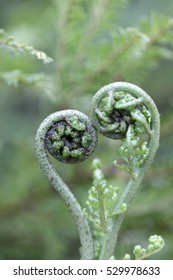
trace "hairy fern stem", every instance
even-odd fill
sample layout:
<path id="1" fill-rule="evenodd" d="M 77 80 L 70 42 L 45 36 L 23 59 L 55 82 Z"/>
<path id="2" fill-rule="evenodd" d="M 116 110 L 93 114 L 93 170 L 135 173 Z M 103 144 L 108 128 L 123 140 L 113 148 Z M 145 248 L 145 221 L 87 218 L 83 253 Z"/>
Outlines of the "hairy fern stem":
<path id="1" fill-rule="evenodd" d="M 145 128 L 145 131 L 148 135 L 148 150 L 147 159 L 139 166 L 135 166 L 131 163 L 130 163 L 133 169 L 133 173 L 132 175 L 129 169 L 130 177 L 131 177 L 129 182 L 120 196 L 118 201 L 115 206 L 114 212 L 116 213 L 123 203 L 124 203 L 129 207 L 134 198 L 144 176 L 146 172 L 150 166 L 152 162 L 159 145 L 160 125 L 159 114 L 156 106 L 152 99 L 140 88 L 134 85 L 129 83 L 120 82 L 118 83 L 114 83 L 104 87 L 97 92 L 93 99 L 92 109 L 92 113 L 93 121 L 98 130 L 104 135 L 114 139 L 119 138 L 119 139 L 127 137 L 129 128 L 126 126 L 126 135 L 121 128 L 121 124 L 119 122 L 117 130 L 112 128 L 111 130 L 110 123 L 113 117 L 113 126 L 116 122 L 115 115 L 115 111 L 113 110 L 118 110 L 116 104 L 114 104 L 115 109 L 111 106 L 113 99 L 113 94 L 115 95 L 119 92 L 123 97 L 123 94 L 127 95 L 130 94 L 133 98 L 124 103 L 125 98 L 119 106 L 122 109 L 134 110 L 134 105 L 141 110 L 143 105 L 147 107 L 146 108 L 150 113 L 150 119 L 148 129 Z M 115 218 L 110 220 L 108 226 L 110 230 L 108 231 L 103 240 L 102 246 L 100 254 L 99 259 L 109 259 L 113 255 L 115 248 L 120 227 L 125 217 L 125 213 L 122 213 L 115 216 Z M 146 125 L 145 121 L 141 115 L 141 120 L 135 117 L 131 120 L 135 126 L 141 124 L 145 127 Z M 107 99 L 105 104 L 100 104 L 106 95 Z M 127 147 L 133 149 L 132 142 L 130 138 L 131 144 L 129 142 Z M 135 160 L 135 156 L 131 151 L 131 161 Z M 126 118 L 123 116 L 121 121 L 127 120 L 127 116 Z M 99 106 L 102 106 L 100 110 L 99 115 L 97 109 L 98 111 Z M 117 97 L 117 102 L 119 102 L 119 97 Z M 135 137 L 138 137 L 137 133 L 135 133 Z M 138 107 L 141 102 L 142 106 Z M 108 107 L 109 100 L 111 102 Z M 130 128 L 130 121 L 128 125 Z M 140 130 L 138 134 L 142 133 Z M 102 115 L 101 119 L 98 118 Z M 125 115 L 128 115 L 127 111 Z M 107 129 L 109 125 L 110 129 Z M 110 116 L 114 114 L 114 116 Z"/>
<path id="2" fill-rule="evenodd" d="M 50 153 L 50 145 L 53 146 L 52 156 L 66 163 L 71 162 L 69 163 L 79 162 L 89 156 L 95 147 L 97 136 L 96 132 L 89 120 L 88 117 L 80 112 L 73 110 L 65 110 L 53 114 L 47 117 L 41 124 L 36 135 L 36 151 L 39 162 L 42 169 L 47 178 L 50 183 L 58 193 L 71 213 L 79 233 L 81 244 L 81 259 L 94 259 L 94 250 L 92 237 L 89 225 L 81 207 L 77 200 L 69 188 L 64 182 L 53 167 L 48 157 L 48 150 Z M 75 143 L 76 135 L 78 135 L 78 139 L 83 142 L 81 147 L 80 143 Z M 49 145 L 47 145 L 48 137 L 51 138 Z M 87 135 L 86 128 L 90 131 Z M 87 154 L 82 154 L 82 152 L 87 152 Z M 92 140 L 90 136 L 93 136 Z"/>

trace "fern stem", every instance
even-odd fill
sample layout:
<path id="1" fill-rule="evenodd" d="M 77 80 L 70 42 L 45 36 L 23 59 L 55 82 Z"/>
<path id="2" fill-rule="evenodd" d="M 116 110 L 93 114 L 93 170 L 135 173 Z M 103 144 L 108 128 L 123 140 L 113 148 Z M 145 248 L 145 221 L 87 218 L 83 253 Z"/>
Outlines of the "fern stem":
<path id="1" fill-rule="evenodd" d="M 103 193 L 101 189 L 101 186 L 98 186 L 97 190 L 98 192 L 98 197 L 99 207 L 100 223 L 104 233 L 106 234 L 107 232 L 107 226 L 105 214 L 105 210 L 103 198 Z"/>
<path id="2" fill-rule="evenodd" d="M 142 106 L 146 106 L 149 111 L 151 115 L 151 119 L 150 132 L 148 136 L 148 149 L 149 151 L 148 156 L 144 163 L 140 166 L 135 166 L 134 172 L 134 176 L 132 177 L 122 193 L 115 207 L 114 212 L 117 213 L 123 203 L 124 203 L 129 207 L 135 196 L 140 186 L 140 184 L 146 172 L 150 166 L 152 162 L 159 145 L 160 125 L 159 114 L 156 106 L 154 102 L 143 90 L 136 86 L 132 84 L 120 82 L 108 85 L 99 90 L 96 94 L 93 99 L 92 110 L 92 115 L 93 121 L 97 129 L 104 135 L 110 138 L 117 139 L 122 139 L 128 135 L 124 135 L 124 130 L 125 126 L 121 127 L 120 123 L 118 133 L 115 131 L 111 131 L 107 130 L 107 125 L 110 126 L 110 124 L 98 119 L 99 116 L 96 112 L 97 108 L 99 108 L 102 99 L 106 105 L 105 96 L 111 94 L 114 92 L 119 92 L 119 95 L 123 95 L 123 92 L 130 94 L 135 98 L 139 98 L 142 97 Z M 115 215 L 115 218 L 110 220 L 108 225 L 110 229 L 105 236 L 103 241 L 100 255 L 100 259 L 109 259 L 113 255 L 115 248 L 120 227 L 124 219 L 125 215 L 123 212 L 119 214 Z M 114 109 L 108 113 L 110 113 L 109 118 L 116 122 Z M 122 122 L 124 117 L 127 121 L 128 113 L 127 111 L 126 114 L 122 118 Z M 101 114 L 104 114 L 103 109 L 107 107 L 102 107 Z M 134 108 L 129 107 L 129 112 Z M 136 121 L 135 126 L 140 125 Z M 134 126 L 134 120 L 132 120 L 133 124 Z M 139 107 L 141 111 L 142 107 Z M 127 125 L 131 125 L 128 122 Z"/>
<path id="3" fill-rule="evenodd" d="M 41 167 L 48 180 L 63 200 L 65 204 L 71 213 L 78 230 L 81 243 L 81 259 L 94 259 L 94 249 L 92 237 L 89 225 L 81 207 L 77 200 L 71 191 L 61 178 L 53 167 L 48 157 L 48 151 L 57 159 L 67 163 L 69 158 L 69 163 L 79 162 L 89 156 L 93 151 L 95 147 L 97 140 L 97 134 L 94 128 L 90 122 L 87 116 L 77 111 L 73 110 L 65 110 L 53 114 L 47 117 L 41 124 L 37 132 L 36 137 L 36 153 Z M 78 142 L 79 148 L 76 143 L 76 134 L 80 131 L 80 137 Z M 82 149 L 80 145 L 82 145 L 85 147 L 84 152 L 86 152 L 86 155 L 80 154 Z M 56 149 L 53 151 L 49 144 L 54 145 Z M 68 147 L 71 147 L 71 150 L 67 152 Z M 51 136 L 51 142 L 48 141 Z M 57 131 L 59 131 L 59 135 L 57 135 Z M 89 137 L 89 133 L 91 133 L 91 137 Z M 54 131 L 51 130 L 54 128 Z M 74 128 L 76 128 L 76 132 Z"/>

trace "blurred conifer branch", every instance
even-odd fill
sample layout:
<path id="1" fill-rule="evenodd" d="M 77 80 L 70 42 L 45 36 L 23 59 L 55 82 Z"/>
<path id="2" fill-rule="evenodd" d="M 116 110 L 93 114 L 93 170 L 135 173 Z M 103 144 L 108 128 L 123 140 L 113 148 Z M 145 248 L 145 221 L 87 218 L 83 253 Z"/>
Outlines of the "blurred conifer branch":
<path id="1" fill-rule="evenodd" d="M 45 64 L 49 63 L 53 61 L 52 58 L 48 57 L 44 52 L 34 49 L 33 47 L 28 45 L 24 43 L 20 43 L 16 41 L 16 39 L 12 36 L 7 35 L 5 31 L 0 29 L 0 48 L 2 48 L 12 53 L 17 54 L 26 54 L 34 57 L 41 61 Z"/>
<path id="2" fill-rule="evenodd" d="M 124 28 L 117 25 L 116 16 L 120 7 L 125 6 L 125 1 L 118 1 L 100 0 L 88 2 L 86 1 L 74 1 L 61 2 L 56 0 L 58 21 L 56 26 L 57 32 L 57 58 L 56 56 L 57 70 L 56 77 L 58 90 L 65 91 L 68 96 L 77 96 L 82 95 L 85 91 L 89 92 L 97 90 L 101 84 L 119 80 L 132 81 L 140 84 L 146 76 L 151 72 L 148 72 L 156 67 L 161 59 L 173 59 L 172 47 L 173 27 L 173 19 L 154 13 L 149 17 L 142 20 L 138 27 L 132 28 Z"/>
<path id="3" fill-rule="evenodd" d="M 26 85 L 30 86 L 35 87 L 40 90 L 41 90 L 41 94 L 44 93 L 50 99 L 54 100 L 54 98 L 55 92 L 54 94 L 55 89 L 53 85 L 52 77 L 44 73 L 24 73 L 22 70 L 16 69 L 12 71 L 0 72 L 0 82 L 7 84 L 9 86 L 18 87 L 16 86 L 22 85 Z"/>
<path id="4" fill-rule="evenodd" d="M 172 42 L 173 36 L 173 19 L 165 16 L 154 13 L 150 16 L 142 20 L 138 27 L 131 27 L 125 28 L 117 25 L 117 17 L 119 10 L 125 6 L 128 1 L 122 0 L 115 1 L 105 0 L 90 1 L 82 0 L 63 1 L 56 0 L 52 0 L 52 4 L 54 8 L 51 15 L 54 19 L 56 35 L 56 39 L 54 48 L 55 52 L 55 67 L 50 84 L 52 88 L 50 97 L 54 95 L 56 101 L 59 100 L 61 95 L 65 97 L 67 102 L 76 102 L 75 98 L 84 94 L 95 91 L 103 84 L 118 80 L 129 81 L 139 84 L 152 72 L 149 72 L 157 67 L 161 59 L 173 60 Z M 45 63 L 49 63 L 53 60 L 44 53 L 36 50 L 32 47 L 16 42 L 14 38 L 8 36 L 2 30 L 0 33 L 0 47 L 4 47 L 9 51 L 28 54 L 41 60 Z M 49 85 L 45 84 L 44 88 Z M 74 99 L 68 98 L 73 96 Z"/>
<path id="5" fill-rule="evenodd" d="M 42 82 L 45 81 L 45 74 L 41 73 L 25 74 L 20 70 L 13 70 L 15 71 L 11 71 L 0 73 L 0 79 L 4 80 L 9 86 L 18 86 L 19 83 L 26 84 L 34 84 L 38 82 Z"/>

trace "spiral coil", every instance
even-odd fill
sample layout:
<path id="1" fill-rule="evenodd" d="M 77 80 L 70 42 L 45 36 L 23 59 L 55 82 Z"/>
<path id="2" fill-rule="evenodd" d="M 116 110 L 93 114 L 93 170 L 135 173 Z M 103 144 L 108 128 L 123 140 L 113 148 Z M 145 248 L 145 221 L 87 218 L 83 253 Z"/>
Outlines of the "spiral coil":
<path id="1" fill-rule="evenodd" d="M 151 116 L 149 111 L 144 103 L 145 96 L 143 94 L 142 90 L 136 86 L 129 83 L 120 82 L 116 82 L 105 86 L 96 93 L 93 98 L 91 112 L 92 118 L 94 125 L 100 133 L 110 138 L 117 139 L 121 139 L 125 138 L 129 125 L 133 125 L 136 129 L 137 134 L 142 133 L 146 133 L 150 134 L 151 126 Z"/>
<path id="2" fill-rule="evenodd" d="M 88 158 L 92 153 L 95 149 L 97 142 L 97 131 L 93 126 L 88 116 L 76 110 L 64 110 L 53 114 L 46 119 L 45 123 L 49 122 L 51 118 L 53 120 L 47 130 L 45 137 L 45 145 L 50 154 L 58 160 L 65 163 L 77 163 L 82 161 Z"/>

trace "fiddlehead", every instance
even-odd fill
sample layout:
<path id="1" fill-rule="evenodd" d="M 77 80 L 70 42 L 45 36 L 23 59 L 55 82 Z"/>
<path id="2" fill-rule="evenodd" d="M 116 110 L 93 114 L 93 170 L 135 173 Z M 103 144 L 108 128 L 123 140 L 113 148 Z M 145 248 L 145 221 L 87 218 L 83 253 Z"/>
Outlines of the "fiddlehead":
<path id="1" fill-rule="evenodd" d="M 159 144 L 160 125 L 158 109 L 152 99 L 140 88 L 132 84 L 123 82 L 117 82 L 105 86 L 98 91 L 93 98 L 91 111 L 93 123 L 99 132 L 105 136 L 114 139 L 122 139 L 122 143 L 119 150 L 120 155 L 125 164 L 121 165 L 115 164 L 119 167 L 129 172 L 131 179 L 120 196 L 118 201 L 115 206 L 114 212 L 117 213 L 121 206 L 124 204 L 128 207 L 133 199 L 145 174 L 145 173 L 152 162 Z M 106 233 L 103 243 L 100 255 L 100 259 L 108 259 L 112 256 L 116 243 L 118 232 L 124 217 L 124 213 L 122 213 L 109 220 L 108 228 L 110 228 L 109 232 Z"/>
<path id="2" fill-rule="evenodd" d="M 58 160 L 65 163 L 77 163 L 82 161 L 88 158 L 95 149 L 96 144 L 97 140 L 97 134 L 88 117 L 82 113 L 78 111 L 72 110 L 65 110 L 50 116 L 56 119 L 48 129 L 45 138 L 45 145 L 50 154 Z"/>
<path id="3" fill-rule="evenodd" d="M 159 144 L 159 138 L 160 128 L 159 115 L 156 106 L 151 98 L 140 88 L 132 84 L 123 82 L 116 82 L 108 85 L 100 89 L 93 98 L 92 108 L 91 112 L 94 125 L 100 133 L 110 138 L 117 139 L 122 139 L 122 144 L 119 151 L 122 158 L 128 166 L 123 165 L 122 167 L 128 171 L 132 177 L 135 177 L 142 166 L 146 164 L 149 165 L 152 161 Z M 141 142 L 140 136 L 145 135 L 149 138 L 143 137 L 146 141 Z"/>
<path id="4" fill-rule="evenodd" d="M 77 163 L 89 157 L 96 147 L 97 139 L 97 133 L 90 120 L 85 114 L 75 110 L 64 110 L 52 114 L 45 119 L 41 124 L 36 135 L 36 151 L 39 162 L 42 169 L 52 186 L 56 189 L 66 205 L 71 212 L 74 220 L 78 229 L 81 243 L 81 253 L 82 259 L 93 259 L 94 257 L 93 241 L 88 223 L 78 202 L 68 187 L 54 169 L 48 157 L 48 152 L 57 159 L 65 163 Z"/>
<path id="5" fill-rule="evenodd" d="M 150 134 L 151 117 L 150 112 L 147 108 L 147 104 L 144 102 L 150 102 L 147 94 L 136 86 L 128 83 L 118 82 L 107 85 L 102 88 L 97 92 L 93 98 L 92 109 L 92 116 L 94 124 L 100 133 L 110 138 L 117 139 L 121 139 L 125 138 L 128 129 L 131 124 L 136 128 L 136 133 L 141 133 L 145 132 Z"/>

